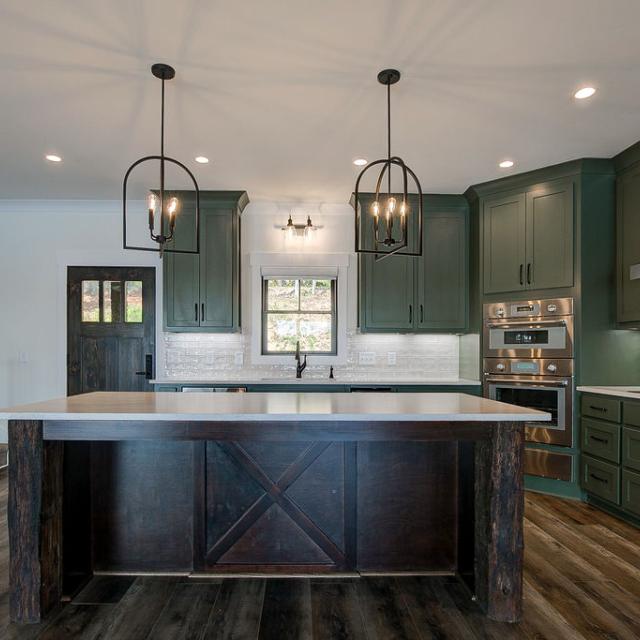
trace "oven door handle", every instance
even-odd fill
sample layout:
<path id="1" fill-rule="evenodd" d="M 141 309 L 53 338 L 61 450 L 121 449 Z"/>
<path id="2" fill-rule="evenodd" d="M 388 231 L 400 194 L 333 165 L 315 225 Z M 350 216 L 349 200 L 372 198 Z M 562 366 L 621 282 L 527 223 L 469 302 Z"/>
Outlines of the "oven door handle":
<path id="1" fill-rule="evenodd" d="M 500 328 L 504 329 L 528 327 L 535 328 L 539 325 L 549 326 L 566 327 L 567 325 L 566 320 L 542 320 L 538 321 L 517 322 L 501 323 L 487 323 L 486 327 L 490 329 L 495 328 Z"/>
<path id="2" fill-rule="evenodd" d="M 567 387 L 569 384 L 567 380 L 562 380 L 543 382 L 528 383 L 527 381 L 500 377 L 487 377 L 486 380 L 489 383 L 499 383 L 516 384 L 526 386 L 530 388 L 562 387 Z"/>

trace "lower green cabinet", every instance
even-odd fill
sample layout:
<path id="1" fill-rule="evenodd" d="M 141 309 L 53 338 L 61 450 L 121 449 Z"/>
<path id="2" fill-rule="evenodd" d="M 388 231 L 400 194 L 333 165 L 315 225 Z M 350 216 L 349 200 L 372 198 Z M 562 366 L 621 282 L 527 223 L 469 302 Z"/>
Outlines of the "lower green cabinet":
<path id="1" fill-rule="evenodd" d="M 164 289 L 164 326 L 166 330 L 186 332 L 233 332 L 240 329 L 240 215 L 248 200 L 246 192 L 222 192 L 200 191 L 200 254 L 165 254 L 163 269 Z M 173 248 L 194 250 L 195 224 L 194 203 L 195 197 L 193 192 L 175 192 L 181 203 L 190 204 L 187 211 L 177 221 Z"/>
<path id="2" fill-rule="evenodd" d="M 620 440 L 621 426 L 587 418 L 582 418 L 581 424 L 582 442 L 582 451 L 616 464 L 620 464 Z"/>
<path id="3" fill-rule="evenodd" d="M 633 472 L 629 470 L 625 469 L 622 472 L 622 507 L 627 510 L 635 514 L 640 516 L 640 473 Z"/>
<path id="4" fill-rule="evenodd" d="M 423 251 L 420 257 L 391 256 L 377 262 L 374 255 L 359 255 L 359 324 L 361 332 L 398 332 L 402 333 L 427 332 L 464 332 L 468 327 L 468 288 L 469 213 L 467 201 L 461 196 L 426 195 L 423 201 Z M 364 194 L 361 201 L 362 210 L 367 211 L 370 194 Z M 363 224 L 368 223 L 368 217 L 362 216 Z"/>
<path id="5" fill-rule="evenodd" d="M 583 454 L 581 466 L 581 486 L 588 492 L 598 497 L 618 505 L 620 504 L 620 470 L 618 466 L 591 457 Z"/>
<path id="6" fill-rule="evenodd" d="M 622 464 L 626 467 L 634 470 L 640 472 L 640 429 L 629 427 L 625 425 L 622 430 L 622 445 L 623 457 Z"/>

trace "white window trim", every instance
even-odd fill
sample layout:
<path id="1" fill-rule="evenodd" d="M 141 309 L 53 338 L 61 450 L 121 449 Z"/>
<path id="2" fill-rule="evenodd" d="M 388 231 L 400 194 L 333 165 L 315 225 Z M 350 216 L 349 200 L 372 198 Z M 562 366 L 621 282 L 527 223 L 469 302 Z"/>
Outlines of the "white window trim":
<path id="1" fill-rule="evenodd" d="M 307 358 L 309 366 L 340 365 L 347 363 L 348 279 L 349 254 L 296 254 L 292 253 L 282 254 L 255 253 L 250 255 L 251 279 L 251 341 L 250 360 L 253 365 L 271 365 L 292 364 L 293 360 L 290 355 L 262 355 L 262 276 L 279 275 L 293 277 L 314 275 L 335 277 L 337 281 L 336 312 L 337 336 L 337 355 L 310 354 Z"/>

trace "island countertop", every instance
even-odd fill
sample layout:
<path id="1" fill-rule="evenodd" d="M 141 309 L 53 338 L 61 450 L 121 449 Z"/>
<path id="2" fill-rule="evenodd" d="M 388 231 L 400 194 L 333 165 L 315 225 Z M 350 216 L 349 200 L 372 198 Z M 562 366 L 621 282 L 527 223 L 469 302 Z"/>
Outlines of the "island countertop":
<path id="1" fill-rule="evenodd" d="M 202 422 L 258 421 L 297 422 L 311 421 L 368 422 L 377 421 L 420 422 L 525 422 L 550 420 L 550 414 L 461 393 L 346 394 L 318 393 L 186 394 L 163 394 L 147 392 L 95 392 L 76 396 L 61 398 L 0 410 L 0 419 L 15 420 L 72 421 L 102 420 L 135 421 L 179 421 Z"/>

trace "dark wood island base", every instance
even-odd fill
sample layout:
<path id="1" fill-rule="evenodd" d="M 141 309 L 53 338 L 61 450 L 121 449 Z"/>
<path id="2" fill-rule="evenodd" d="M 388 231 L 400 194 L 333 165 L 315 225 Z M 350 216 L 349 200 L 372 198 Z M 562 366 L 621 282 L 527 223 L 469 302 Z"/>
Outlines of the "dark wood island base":
<path id="1" fill-rule="evenodd" d="M 368 420 L 180 420 L 10 419 L 9 427 L 10 466 L 9 470 L 10 612 L 12 622 L 37 623 L 61 598 L 74 576 L 96 572 L 230 574 L 312 574 L 339 572 L 401 572 L 458 574 L 492 620 L 518 622 L 522 613 L 523 519 L 523 421 L 512 422 L 506 414 L 503 421 L 403 421 L 379 418 Z"/>

